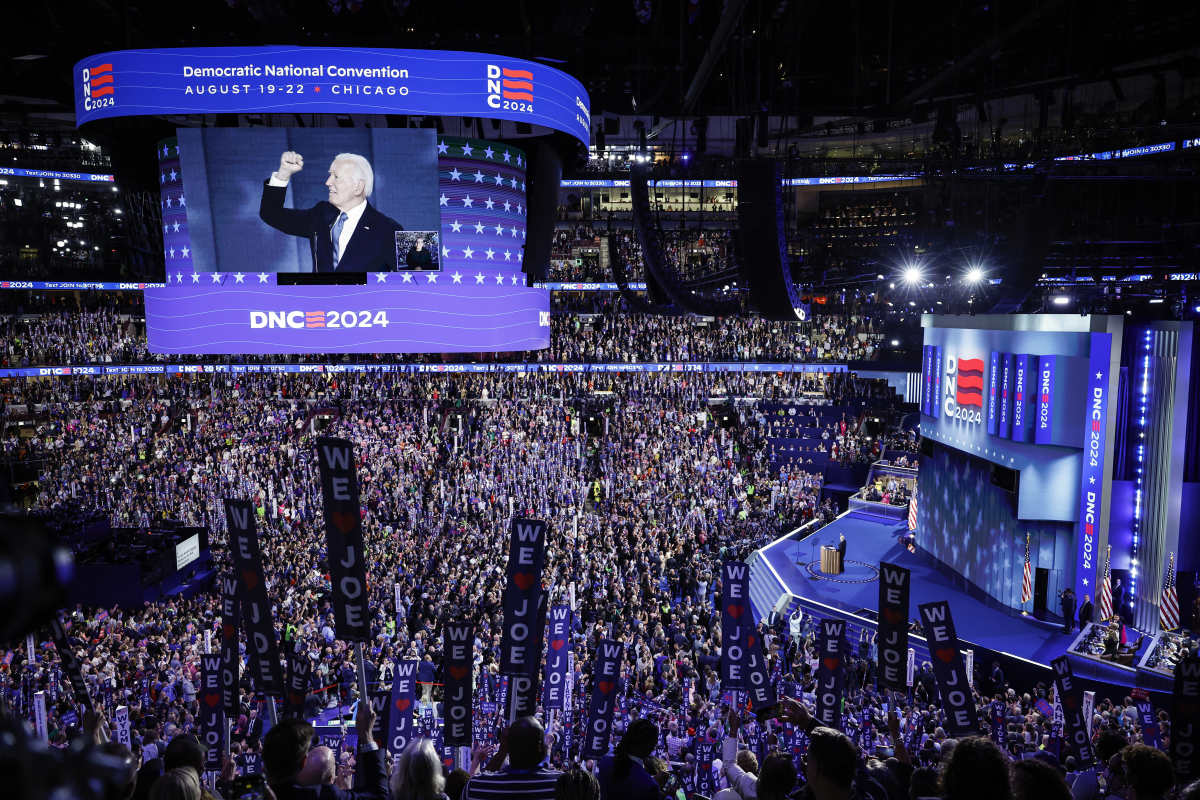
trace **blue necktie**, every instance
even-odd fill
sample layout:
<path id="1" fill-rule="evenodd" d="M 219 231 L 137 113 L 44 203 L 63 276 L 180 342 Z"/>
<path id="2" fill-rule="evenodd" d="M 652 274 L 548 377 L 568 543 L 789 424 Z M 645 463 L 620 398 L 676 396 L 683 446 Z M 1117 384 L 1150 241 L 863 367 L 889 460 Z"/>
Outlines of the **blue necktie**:
<path id="1" fill-rule="evenodd" d="M 332 230 L 332 242 L 333 248 L 332 269 L 336 270 L 340 259 L 340 238 L 344 225 L 348 218 L 347 212 L 342 212 L 334 223 Z"/>

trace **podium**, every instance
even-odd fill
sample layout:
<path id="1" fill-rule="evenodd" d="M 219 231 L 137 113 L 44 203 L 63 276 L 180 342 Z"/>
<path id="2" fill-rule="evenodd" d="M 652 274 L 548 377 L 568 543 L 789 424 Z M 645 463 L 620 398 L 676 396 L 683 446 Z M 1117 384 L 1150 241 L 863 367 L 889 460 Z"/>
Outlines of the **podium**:
<path id="1" fill-rule="evenodd" d="M 823 545 L 821 549 L 821 573 L 835 575 L 843 573 L 843 567 L 837 546 L 827 545 Z"/>

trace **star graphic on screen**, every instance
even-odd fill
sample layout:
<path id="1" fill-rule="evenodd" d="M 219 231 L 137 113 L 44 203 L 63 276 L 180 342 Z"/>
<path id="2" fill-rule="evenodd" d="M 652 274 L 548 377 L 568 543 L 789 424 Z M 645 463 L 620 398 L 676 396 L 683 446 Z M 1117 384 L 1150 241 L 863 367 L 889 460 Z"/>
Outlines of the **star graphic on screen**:
<path id="1" fill-rule="evenodd" d="M 503 160 L 507 163 L 511 163 L 511 151 L 504 151 L 503 156 Z"/>
<path id="2" fill-rule="evenodd" d="M 443 258 L 448 258 L 450 254 L 450 248 L 446 246 L 443 246 L 442 250 L 443 256 Z"/>
<path id="3" fill-rule="evenodd" d="M 480 222 L 478 220 L 474 227 L 476 234 L 482 234 L 485 226 Z"/>
<path id="4" fill-rule="evenodd" d="M 517 158 L 517 166 L 521 166 L 523 165 L 523 161 L 522 156 L 518 155 Z"/>
<path id="5" fill-rule="evenodd" d="M 460 232 L 461 224 L 458 220 L 454 220 L 451 224 L 452 231 L 456 233 Z"/>
<path id="6" fill-rule="evenodd" d="M 239 272 L 234 275 L 235 279 L 235 283 L 240 284 L 244 284 L 244 274 Z"/>
<path id="7" fill-rule="evenodd" d="M 473 150 L 470 144 L 467 143 L 462 145 L 462 151 L 463 155 L 469 156 L 473 156 Z"/>
<path id="8" fill-rule="evenodd" d="M 166 181 L 166 174 L 164 173 L 160 173 L 160 184 L 165 183 Z"/>
<path id="9" fill-rule="evenodd" d="M 169 197 L 164 201 L 166 206 L 167 207 L 169 208 L 172 207 L 172 201 L 170 197 Z"/>
<path id="10" fill-rule="evenodd" d="M 499 224 L 497 224 L 495 228 L 496 234 L 497 235 L 499 236 L 503 234 L 503 230 L 504 230 L 503 226 Z"/>
<path id="11" fill-rule="evenodd" d="M 220 282 L 222 277 L 220 273 L 212 273 L 211 275 L 212 283 L 216 284 Z"/>
<path id="12" fill-rule="evenodd" d="M 512 206 L 511 201 L 506 200 L 504 204 L 504 208 L 506 212 L 510 211 Z"/>
<path id="13" fill-rule="evenodd" d="M 511 251 L 506 249 L 504 252 L 504 257 L 505 261 L 509 261 L 511 257 Z"/>
<path id="14" fill-rule="evenodd" d="M 177 272 L 176 277 L 176 282 L 178 283 L 182 283 L 182 274 L 181 272 Z"/>
<path id="15" fill-rule="evenodd" d="M 1090 585 L 1089 580 L 1087 577 L 1083 577 L 1082 581 L 1085 587 Z"/>
<path id="16" fill-rule="evenodd" d="M 518 276 L 515 275 L 511 276 L 511 282 L 512 286 L 517 284 L 517 277 Z"/>
<path id="17" fill-rule="evenodd" d="M 386 283 L 388 273 L 379 272 L 381 273 L 376 273 L 376 277 L 377 283 Z"/>
<path id="18" fill-rule="evenodd" d="M 482 183 L 484 179 L 484 175 L 481 171 L 477 170 L 474 174 L 476 184 L 477 183 Z"/>
<path id="19" fill-rule="evenodd" d="M 165 158 L 168 154 L 169 150 L 168 146 L 164 146 L 162 153 L 162 157 L 164 157 Z"/>
<path id="20" fill-rule="evenodd" d="M 511 230 L 511 236 L 515 238 L 517 233 L 517 228 L 513 227 L 509 230 Z"/>
<path id="21" fill-rule="evenodd" d="M 523 205 L 519 203 L 518 203 L 516 209 L 516 213 L 520 216 L 523 212 Z"/>
<path id="22" fill-rule="evenodd" d="M 164 224 L 164 234 L 170 233 L 170 225 L 166 224 Z"/>
<path id="23" fill-rule="evenodd" d="M 448 206 L 448 199 L 446 195 L 442 194 L 439 199 L 439 206 Z"/>
<path id="24" fill-rule="evenodd" d="M 185 196 L 181 194 L 177 202 L 180 207 L 186 207 L 186 200 Z"/>
<path id="25" fill-rule="evenodd" d="M 182 248 L 181 254 L 183 258 L 189 258 L 191 250 L 186 246 Z"/>
<path id="26" fill-rule="evenodd" d="M 192 280 L 193 285 L 194 284 L 198 283 L 200 278 L 199 274 L 194 272 L 191 276 Z"/>
<path id="27" fill-rule="evenodd" d="M 451 181 L 459 181 L 461 176 L 461 172 L 456 169 L 458 168 L 453 168 L 449 174 Z"/>
<path id="28" fill-rule="evenodd" d="M 521 186 L 521 190 L 524 191 L 526 190 L 526 186 L 525 182 L 522 181 L 520 185 Z"/>
<path id="29" fill-rule="evenodd" d="M 437 145 L 438 154 L 448 154 L 448 147 L 445 143 L 444 140 L 440 140 Z"/>
<path id="30" fill-rule="evenodd" d="M 473 258 L 474 251 L 469 247 L 464 248 L 464 258 L 469 259 Z"/>
<path id="31" fill-rule="evenodd" d="M 494 249 L 489 248 L 485 250 L 486 260 L 494 260 Z"/>
<path id="32" fill-rule="evenodd" d="M 497 185 L 503 185 L 504 181 L 502 174 L 498 172 L 494 180 Z"/>
<path id="33" fill-rule="evenodd" d="M 483 273 L 478 273 L 474 276 L 477 285 L 483 284 L 485 277 Z"/>
<path id="34" fill-rule="evenodd" d="M 487 159 L 494 159 L 494 153 L 493 149 L 489 146 L 484 150 L 484 154 Z"/>
<path id="35" fill-rule="evenodd" d="M 1096 481 L 1096 480 L 1095 476 L 1090 476 L 1089 479 L 1089 484 L 1094 485 Z"/>
<path id="36" fill-rule="evenodd" d="M 412 283 L 413 281 L 412 277 L 412 273 L 406 272 L 402 274 L 402 283 Z"/>
<path id="37" fill-rule="evenodd" d="M 501 274 L 497 274 L 496 277 L 496 284 L 499 285 L 503 285 L 504 281 L 504 276 Z"/>
<path id="38" fill-rule="evenodd" d="M 485 205 L 488 210 L 492 210 L 495 204 L 492 198 L 489 196 L 485 201 Z"/>
<path id="39" fill-rule="evenodd" d="M 431 272 L 427 274 L 427 283 L 436 283 L 437 276 L 437 272 Z"/>
<path id="40" fill-rule="evenodd" d="M 169 180 L 171 181 L 175 181 L 178 175 L 176 171 L 172 169 L 169 174 Z"/>
<path id="41" fill-rule="evenodd" d="M 510 179 L 510 183 L 511 187 L 515 189 L 518 183 L 515 178 L 511 178 L 513 179 Z"/>
<path id="42" fill-rule="evenodd" d="M 260 284 L 266 284 L 268 280 L 268 276 L 266 272 L 258 274 L 258 280 Z"/>
<path id="43" fill-rule="evenodd" d="M 462 280 L 462 276 L 460 272 L 456 271 L 452 276 L 452 282 L 455 284 L 461 284 Z"/>
<path id="44" fill-rule="evenodd" d="M 463 207 L 472 207 L 473 199 L 468 195 L 464 197 L 463 202 Z"/>
<path id="45" fill-rule="evenodd" d="M 175 255 L 175 248 L 171 247 L 173 248 L 169 248 L 168 252 L 169 254 L 169 258 L 174 259 Z"/>
<path id="46" fill-rule="evenodd" d="M 520 234 L 521 232 L 521 238 L 524 240 L 526 237 L 526 231 L 525 229 L 521 229 Z"/>
<path id="47" fill-rule="evenodd" d="M 175 222 L 174 224 L 173 222 L 173 232 L 179 232 L 181 226 L 179 222 Z"/>

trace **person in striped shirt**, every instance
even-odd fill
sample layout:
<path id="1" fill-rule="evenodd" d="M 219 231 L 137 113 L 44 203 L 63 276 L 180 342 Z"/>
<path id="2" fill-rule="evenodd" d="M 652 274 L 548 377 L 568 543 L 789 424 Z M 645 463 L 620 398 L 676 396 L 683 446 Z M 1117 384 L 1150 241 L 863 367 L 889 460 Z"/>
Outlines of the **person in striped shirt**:
<path id="1" fill-rule="evenodd" d="M 464 792 L 464 800 L 554 800 L 556 787 L 561 772 L 542 767 L 547 755 L 544 729 L 539 721 L 532 717 L 523 717 L 516 720 L 501 736 L 499 749 L 487 766 L 496 770 L 471 777 Z M 506 756 L 508 765 L 501 769 Z"/>

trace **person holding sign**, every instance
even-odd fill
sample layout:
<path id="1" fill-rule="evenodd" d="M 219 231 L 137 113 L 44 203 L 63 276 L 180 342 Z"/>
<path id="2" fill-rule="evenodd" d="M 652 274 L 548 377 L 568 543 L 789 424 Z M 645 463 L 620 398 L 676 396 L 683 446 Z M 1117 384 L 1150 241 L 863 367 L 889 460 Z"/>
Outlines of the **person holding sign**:
<path id="1" fill-rule="evenodd" d="M 305 765 L 313 736 L 313 726 L 301 719 L 291 718 L 283 719 L 268 731 L 263 744 L 263 766 L 268 783 L 277 800 L 385 800 L 389 796 L 387 775 L 382 752 L 374 742 L 372 735 L 376 715 L 369 702 L 358 702 L 355 724 L 359 745 L 353 790 L 344 790 L 328 784 L 305 786 L 299 784 L 298 779 Z"/>

